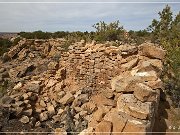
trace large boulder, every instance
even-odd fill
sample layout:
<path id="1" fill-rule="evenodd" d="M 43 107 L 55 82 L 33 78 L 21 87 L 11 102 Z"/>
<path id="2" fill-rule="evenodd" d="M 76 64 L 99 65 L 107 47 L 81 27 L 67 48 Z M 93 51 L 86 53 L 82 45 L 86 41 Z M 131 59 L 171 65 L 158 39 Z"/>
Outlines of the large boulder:
<path id="1" fill-rule="evenodd" d="M 162 59 L 160 60 L 164 59 L 164 58 L 166 54 L 164 50 L 158 47 L 154 46 L 154 44 L 150 43 L 145 43 L 139 46 L 139 48 L 140 54 L 148 57 L 153 58 Z"/>

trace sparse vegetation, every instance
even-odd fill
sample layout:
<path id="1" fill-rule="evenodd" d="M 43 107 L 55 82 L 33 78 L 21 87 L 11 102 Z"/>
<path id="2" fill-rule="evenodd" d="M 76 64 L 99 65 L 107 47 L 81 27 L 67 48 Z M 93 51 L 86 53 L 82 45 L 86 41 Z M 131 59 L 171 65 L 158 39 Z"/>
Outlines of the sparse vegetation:
<path id="1" fill-rule="evenodd" d="M 109 41 L 122 40 L 124 39 L 123 35 L 124 37 L 124 31 L 123 26 L 120 26 L 120 22 L 118 21 L 112 22 L 108 24 L 103 21 L 100 21 L 100 22 L 93 25 L 93 26 L 96 30 L 95 37 L 93 38 L 97 41 L 102 42 Z"/>
<path id="2" fill-rule="evenodd" d="M 154 19 L 149 27 L 149 29 L 152 33 L 152 34 L 151 38 L 152 42 L 160 44 L 161 46 L 167 50 L 167 54 L 164 71 L 163 78 L 164 81 L 166 85 L 166 89 L 168 93 L 172 96 L 172 98 L 176 105 L 179 105 L 180 91 L 180 45 L 180 12 L 176 15 L 174 19 L 173 18 L 173 14 L 170 7 L 167 5 L 163 10 L 162 12 L 159 12 L 159 20 Z"/>
<path id="3" fill-rule="evenodd" d="M 8 50 L 12 45 L 12 43 L 7 39 L 0 39 L 0 56 L 2 56 L 5 52 L 9 51 Z"/>

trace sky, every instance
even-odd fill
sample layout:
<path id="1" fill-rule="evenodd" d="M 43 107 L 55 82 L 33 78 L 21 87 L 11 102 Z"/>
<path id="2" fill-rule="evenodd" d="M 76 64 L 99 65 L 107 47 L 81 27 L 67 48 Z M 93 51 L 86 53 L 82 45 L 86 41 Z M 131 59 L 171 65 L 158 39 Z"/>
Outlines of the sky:
<path id="1" fill-rule="evenodd" d="M 158 19 L 158 12 L 162 10 L 168 2 L 177 2 L 167 4 L 170 5 L 174 15 L 180 11 L 180 0 L 0 0 L 0 32 L 11 32 L 30 31 L 34 31 L 39 30 L 51 32 L 60 31 L 92 31 L 96 30 L 91 26 L 100 21 L 104 21 L 108 23 L 114 21 L 119 20 L 121 25 L 127 30 L 142 30 L 147 28 L 151 23 L 153 19 Z M 130 2 L 128 3 L 116 3 L 118 2 Z M 57 2 L 65 2 L 63 3 L 55 3 Z M 149 2 L 157 2 L 155 3 L 147 3 Z M 40 3 L 34 3 L 38 1 Z M 55 2 L 53 3 L 47 3 L 49 2 Z M 106 1 L 108 3 L 102 3 Z M 138 1 L 140 3 L 134 3 Z"/>

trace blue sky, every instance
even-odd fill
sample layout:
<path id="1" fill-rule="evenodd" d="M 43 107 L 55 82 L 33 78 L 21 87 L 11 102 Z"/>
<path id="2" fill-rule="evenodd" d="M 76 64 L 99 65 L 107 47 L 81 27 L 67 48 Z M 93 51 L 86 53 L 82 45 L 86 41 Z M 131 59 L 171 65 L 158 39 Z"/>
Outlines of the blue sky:
<path id="1" fill-rule="evenodd" d="M 64 30 L 65 31 L 78 31 L 76 30 L 84 31 L 88 30 L 89 31 L 93 30 L 92 25 L 97 22 L 104 20 L 106 22 L 110 22 L 114 21 L 119 20 L 122 25 L 123 25 L 125 29 L 130 30 L 138 30 L 147 28 L 148 26 L 154 18 L 158 19 L 158 12 L 164 8 L 167 3 L 102 3 L 105 2 L 123 2 L 123 0 L 68 0 L 53 0 L 60 2 L 74 2 L 72 3 L 0 3 L 0 32 L 9 32 L 30 31 L 41 30 L 45 31 L 49 31 L 51 32 Z M 0 2 L 35 2 L 39 1 L 44 2 L 53 2 L 49 0 L 0 0 Z M 175 15 L 180 11 L 180 3 L 172 3 L 168 5 L 170 5 Z M 158 2 L 158 0 L 130 0 L 124 2 Z M 180 2 L 179 0 L 159 0 L 161 2 Z M 73 3 L 78 1 L 79 2 L 103 2 L 101 3 Z"/>

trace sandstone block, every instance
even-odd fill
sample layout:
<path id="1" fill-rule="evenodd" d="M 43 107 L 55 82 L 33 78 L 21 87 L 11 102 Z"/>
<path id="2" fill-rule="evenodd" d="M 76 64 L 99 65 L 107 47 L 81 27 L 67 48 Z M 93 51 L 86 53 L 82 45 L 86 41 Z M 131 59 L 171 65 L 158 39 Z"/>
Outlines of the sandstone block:
<path id="1" fill-rule="evenodd" d="M 137 65 L 138 61 L 138 58 L 137 58 L 135 59 L 134 59 L 130 61 L 129 62 L 122 65 L 121 64 L 121 68 L 125 69 L 126 70 L 130 70 Z"/>
<path id="2" fill-rule="evenodd" d="M 140 44 L 139 49 L 142 55 L 152 58 L 153 58 L 162 59 L 160 60 L 164 59 L 165 55 L 166 54 L 164 50 L 158 47 L 157 47 L 150 43 L 149 44 L 145 43 L 141 45 Z"/>
<path id="3" fill-rule="evenodd" d="M 101 121 L 97 126 L 95 130 L 96 134 L 101 135 L 110 135 L 111 134 L 112 124 L 111 122 L 107 121 Z"/>
<path id="4" fill-rule="evenodd" d="M 59 103 L 64 104 L 68 104 L 74 101 L 75 98 L 74 97 L 70 92 L 67 92 L 66 95 L 59 100 Z"/>
<path id="5" fill-rule="evenodd" d="M 134 90 L 134 96 L 138 99 L 143 102 L 147 102 L 148 101 L 150 102 L 155 101 L 156 97 L 157 99 L 157 94 L 155 90 L 152 89 L 148 86 L 142 83 L 135 83 L 137 84 L 133 84 L 129 86 L 129 90 L 130 88 L 133 92 Z"/>
<path id="6" fill-rule="evenodd" d="M 23 116 L 20 120 L 21 122 L 25 124 L 29 122 L 29 118 L 27 116 Z"/>

